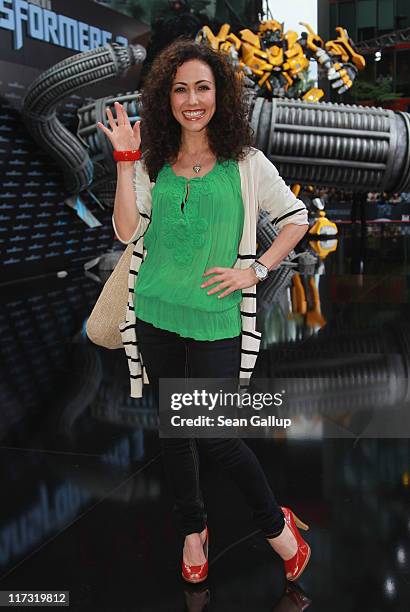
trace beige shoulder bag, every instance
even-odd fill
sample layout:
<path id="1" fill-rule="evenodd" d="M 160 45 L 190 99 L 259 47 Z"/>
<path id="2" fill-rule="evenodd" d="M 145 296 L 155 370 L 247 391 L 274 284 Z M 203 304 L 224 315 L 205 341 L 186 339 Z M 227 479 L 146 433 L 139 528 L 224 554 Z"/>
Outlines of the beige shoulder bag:
<path id="1" fill-rule="evenodd" d="M 134 247 L 133 243 L 128 244 L 116 265 L 113 271 L 107 280 L 89 317 L 86 324 L 86 332 L 88 337 L 92 342 L 105 348 L 112 349 L 124 348 L 122 342 L 119 328 L 119 324 L 125 320 L 128 303 L 128 276 L 131 264 L 131 259 Z"/>

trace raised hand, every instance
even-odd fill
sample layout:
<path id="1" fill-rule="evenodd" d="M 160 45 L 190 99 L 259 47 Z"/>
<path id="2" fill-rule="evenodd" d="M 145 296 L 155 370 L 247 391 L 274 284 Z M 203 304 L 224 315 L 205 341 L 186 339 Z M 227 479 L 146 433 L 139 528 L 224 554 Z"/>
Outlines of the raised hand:
<path id="1" fill-rule="evenodd" d="M 115 120 L 111 111 L 107 106 L 106 110 L 109 124 L 112 130 L 109 129 L 100 122 L 97 123 L 97 126 L 102 129 L 113 145 L 114 150 L 128 150 L 139 149 L 141 144 L 140 127 L 140 121 L 136 122 L 132 128 L 127 114 L 124 108 L 119 102 L 115 102 L 116 120 Z"/>

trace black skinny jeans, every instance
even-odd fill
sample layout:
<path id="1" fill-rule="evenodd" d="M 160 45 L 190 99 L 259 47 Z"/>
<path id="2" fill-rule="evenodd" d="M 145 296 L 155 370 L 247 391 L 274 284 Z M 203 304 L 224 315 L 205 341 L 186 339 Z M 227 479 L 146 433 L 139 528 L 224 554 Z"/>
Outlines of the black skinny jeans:
<path id="1" fill-rule="evenodd" d="M 280 534 L 284 526 L 284 515 L 274 496 L 261 466 L 255 454 L 241 438 L 159 438 L 163 453 L 165 473 L 174 499 L 174 515 L 178 531 L 183 537 L 191 533 L 200 533 L 205 527 L 207 517 L 199 481 L 198 444 L 204 452 L 224 470 L 240 489 L 253 513 L 253 519 L 265 537 L 274 537 Z M 136 317 L 136 331 L 140 349 L 157 405 L 159 407 L 159 381 L 160 377 L 179 378 L 239 378 L 240 364 L 240 348 L 241 336 L 213 341 L 206 341 L 185 338 L 176 333 L 156 327 Z"/>

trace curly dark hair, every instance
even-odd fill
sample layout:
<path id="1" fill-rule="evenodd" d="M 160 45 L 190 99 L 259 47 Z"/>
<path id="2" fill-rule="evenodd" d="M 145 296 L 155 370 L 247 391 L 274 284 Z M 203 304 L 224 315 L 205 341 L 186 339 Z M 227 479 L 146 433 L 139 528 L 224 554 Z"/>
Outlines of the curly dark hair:
<path id="1" fill-rule="evenodd" d="M 142 120 L 141 127 L 142 147 L 144 154 L 144 162 L 151 180 L 155 181 L 159 171 L 166 162 L 175 163 L 180 148 L 181 138 L 181 126 L 172 114 L 170 99 L 171 88 L 178 67 L 189 60 L 196 59 L 208 64 L 213 73 L 216 87 L 216 111 L 207 126 L 209 147 L 219 160 L 233 159 L 238 161 L 244 157 L 252 144 L 252 132 L 248 118 L 248 106 L 244 94 L 242 82 L 227 56 L 205 45 L 183 38 L 175 41 L 166 47 L 155 59 L 144 81 L 141 99 L 142 105 L 141 114 Z"/>

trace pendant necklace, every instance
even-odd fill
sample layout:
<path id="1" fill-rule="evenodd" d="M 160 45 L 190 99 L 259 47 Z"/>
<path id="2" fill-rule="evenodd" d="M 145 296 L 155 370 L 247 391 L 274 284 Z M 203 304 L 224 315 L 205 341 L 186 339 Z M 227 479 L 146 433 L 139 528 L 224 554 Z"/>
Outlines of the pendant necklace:
<path id="1" fill-rule="evenodd" d="M 202 165 L 200 161 L 195 161 L 192 167 L 192 168 L 196 175 L 197 174 L 201 171 L 202 167 Z"/>
<path id="2" fill-rule="evenodd" d="M 194 162 L 194 164 L 192 167 L 193 171 L 194 169 L 195 174 L 199 174 L 202 168 L 202 166 L 201 162 L 197 161 L 198 162 Z M 181 202 L 181 211 L 183 212 L 186 201 L 188 197 L 188 193 L 187 191 L 185 198 L 186 199 Z"/>
<path id="3" fill-rule="evenodd" d="M 195 174 L 197 174 L 201 171 L 202 165 L 199 161 L 195 162 L 194 161 L 194 165 L 192 167 L 193 171 L 194 169 Z M 188 197 L 188 193 L 187 191 L 185 198 L 186 199 L 181 202 L 181 211 L 183 212 L 186 201 Z"/>

